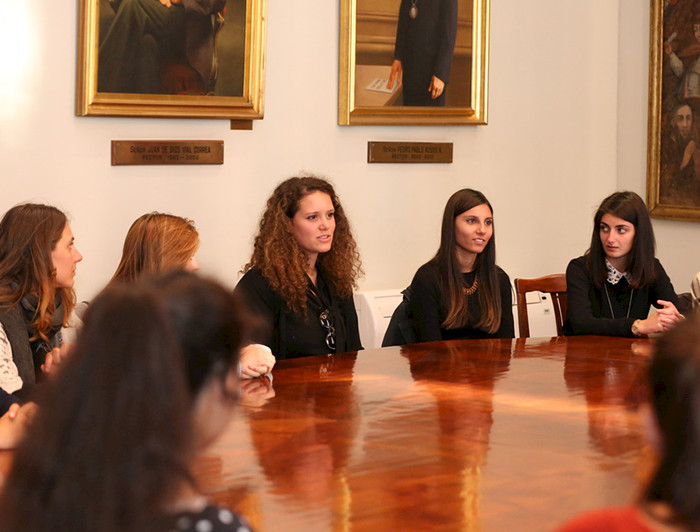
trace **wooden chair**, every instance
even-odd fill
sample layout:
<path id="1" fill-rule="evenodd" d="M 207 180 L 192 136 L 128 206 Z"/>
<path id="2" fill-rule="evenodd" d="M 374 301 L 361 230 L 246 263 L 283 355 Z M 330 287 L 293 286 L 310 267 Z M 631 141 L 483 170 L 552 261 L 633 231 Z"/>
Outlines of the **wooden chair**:
<path id="1" fill-rule="evenodd" d="M 521 338 L 526 338 L 530 337 L 529 324 L 526 299 L 526 293 L 536 291 L 550 294 L 552 301 L 555 316 L 557 333 L 558 337 L 562 335 L 563 322 L 566 316 L 567 308 L 566 278 L 565 274 L 555 274 L 531 279 L 520 279 L 516 278 L 514 281 L 517 298 L 519 328 Z"/>

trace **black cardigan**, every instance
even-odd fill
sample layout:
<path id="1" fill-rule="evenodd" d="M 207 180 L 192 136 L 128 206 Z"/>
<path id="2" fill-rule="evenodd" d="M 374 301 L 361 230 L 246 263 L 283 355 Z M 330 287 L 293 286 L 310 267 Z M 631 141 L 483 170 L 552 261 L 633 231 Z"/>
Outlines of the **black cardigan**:
<path id="1" fill-rule="evenodd" d="M 514 326 L 512 310 L 512 293 L 509 277 L 502 269 L 497 267 L 498 283 L 501 299 L 502 313 L 499 329 L 493 334 L 488 333 L 469 325 L 465 327 L 454 329 L 448 329 L 441 327 L 448 313 L 448 302 L 442 300 L 439 282 L 439 273 L 437 267 L 431 263 L 427 263 L 418 269 L 411 284 L 410 309 L 419 343 L 420 342 L 455 339 L 484 338 L 514 338 Z M 470 317 L 477 317 L 480 311 L 478 299 L 475 294 L 468 299 L 468 311 Z M 474 272 L 465 274 L 465 286 L 470 286 L 474 280 Z"/>
<path id="2" fill-rule="evenodd" d="M 255 342 L 268 345 L 277 359 L 324 354 L 331 352 L 325 341 L 327 330 L 320 324 L 319 315 L 322 310 L 321 303 L 309 290 L 307 294 L 307 312 L 305 316 L 291 311 L 287 306 L 281 295 L 273 290 L 258 268 L 252 268 L 241 279 L 236 287 L 235 292 L 241 295 L 251 311 L 263 320 L 266 326 L 257 327 L 252 338 Z M 316 289 L 327 302 L 335 327 L 336 352 L 354 351 L 362 349 L 359 334 L 357 317 L 353 297 L 342 299 L 333 294 L 326 282 L 321 269 L 319 268 Z"/>
<path id="3" fill-rule="evenodd" d="M 658 260 L 654 262 L 656 278 L 652 284 L 632 291 L 625 277 L 615 285 L 605 282 L 602 288 L 595 287 L 591 274 L 586 265 L 586 259 L 582 256 L 570 262 L 566 270 L 567 290 L 567 318 L 562 332 L 567 335 L 583 334 L 633 337 L 631 327 L 635 320 L 648 318 L 651 304 L 658 308 L 657 301 L 658 299 L 670 301 L 678 308 L 679 299 L 667 274 Z M 632 295 L 632 300 L 630 305 L 630 295 Z"/>

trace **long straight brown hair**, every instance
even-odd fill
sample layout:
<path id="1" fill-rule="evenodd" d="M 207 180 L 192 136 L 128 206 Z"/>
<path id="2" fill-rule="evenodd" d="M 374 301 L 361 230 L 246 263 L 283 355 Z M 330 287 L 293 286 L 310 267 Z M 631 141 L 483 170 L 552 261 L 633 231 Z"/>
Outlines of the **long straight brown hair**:
<path id="1" fill-rule="evenodd" d="M 29 340 L 41 339 L 48 342 L 48 335 L 52 327 L 52 316 L 56 309 L 56 296 L 58 296 L 64 309 L 64 327 L 75 305 L 75 294 L 73 288 L 57 288 L 55 282 L 55 270 L 51 256 L 68 222 L 65 214 L 53 206 L 27 203 L 15 206 L 5 214 L 0 222 L 0 307 L 11 307 L 17 304 L 28 294 L 35 294 L 38 298 L 37 310 L 33 320 L 29 325 L 37 334 Z"/>
<path id="2" fill-rule="evenodd" d="M 476 293 L 479 303 L 479 316 L 471 317 L 468 311 L 468 296 L 465 289 L 461 266 L 457 258 L 457 246 L 455 230 L 455 220 L 461 214 L 479 205 L 487 205 L 493 214 L 493 208 L 487 199 L 481 192 L 470 189 L 461 189 L 450 197 L 445 207 L 442 222 L 440 247 L 431 262 L 438 267 L 442 300 L 448 302 L 448 312 L 442 326 L 449 329 L 464 327 L 469 322 L 475 320 L 475 327 L 493 335 L 498 329 L 501 321 L 502 311 L 495 256 L 495 227 L 491 238 L 482 253 L 477 255 L 474 267 L 479 280 L 479 288 Z"/>

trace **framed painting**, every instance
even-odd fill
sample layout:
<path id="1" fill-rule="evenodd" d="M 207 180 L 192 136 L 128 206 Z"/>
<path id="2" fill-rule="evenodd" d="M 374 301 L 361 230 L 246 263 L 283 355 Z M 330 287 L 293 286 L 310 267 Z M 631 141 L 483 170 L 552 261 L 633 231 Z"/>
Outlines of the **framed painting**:
<path id="1" fill-rule="evenodd" d="M 478 125 L 487 123 L 489 27 L 489 0 L 341 0 L 339 80 L 339 125 Z"/>
<path id="2" fill-rule="evenodd" d="M 700 221 L 700 0 L 652 0 L 650 23 L 650 76 L 648 142 L 647 201 L 651 216 L 657 218 L 692 221 Z"/>
<path id="3" fill-rule="evenodd" d="M 81 116 L 197 117 L 247 121 L 263 118 L 266 0 L 80 0 L 79 7 L 76 115 Z"/>

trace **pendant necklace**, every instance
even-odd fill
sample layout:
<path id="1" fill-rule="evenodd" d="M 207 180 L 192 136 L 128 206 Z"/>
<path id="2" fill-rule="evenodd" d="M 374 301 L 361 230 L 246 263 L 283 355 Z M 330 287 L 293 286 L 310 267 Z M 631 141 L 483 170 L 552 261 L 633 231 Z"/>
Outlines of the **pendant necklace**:
<path id="1" fill-rule="evenodd" d="M 607 284 L 604 284 L 604 287 L 609 308 L 611 312 L 611 316 L 614 320 L 615 315 L 611 302 L 610 297 L 608 293 Z M 634 294 L 634 289 L 632 289 L 630 294 L 630 298 L 627 311 L 626 318 L 629 318 L 631 309 L 632 301 Z"/>
<path id="2" fill-rule="evenodd" d="M 414 20 L 417 16 L 418 12 L 417 4 L 417 0 L 411 0 L 411 6 L 409 10 L 409 17 Z"/>

